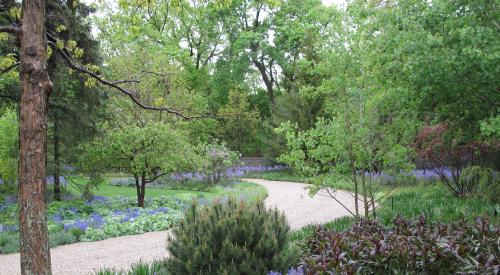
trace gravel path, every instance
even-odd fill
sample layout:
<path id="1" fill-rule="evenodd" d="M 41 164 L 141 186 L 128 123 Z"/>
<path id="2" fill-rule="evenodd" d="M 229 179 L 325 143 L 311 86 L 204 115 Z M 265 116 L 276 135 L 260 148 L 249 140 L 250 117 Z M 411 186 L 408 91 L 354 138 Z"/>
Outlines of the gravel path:
<path id="1" fill-rule="evenodd" d="M 307 184 L 293 182 L 277 181 L 273 181 L 258 179 L 243 179 L 246 181 L 256 183 L 265 187 L 268 191 L 268 197 L 264 200 L 267 207 L 275 207 L 284 212 L 290 225 L 293 230 L 299 229 L 304 226 L 310 224 L 322 224 L 333 220 L 337 218 L 350 215 L 348 211 L 342 207 L 339 203 L 334 200 L 324 191 L 319 192 L 315 196 L 311 197 L 306 189 Z M 337 199 L 352 211 L 354 211 L 354 199 L 350 192 L 338 190 L 335 194 Z"/>
<path id="2" fill-rule="evenodd" d="M 166 241 L 169 231 L 162 231 L 130 236 L 126 236 L 93 242 L 84 242 L 61 246 L 51 249 L 53 275 L 87 275 L 102 267 L 122 269 L 140 261 L 148 262 L 166 257 Z M 257 179 L 243 179 L 247 181 L 262 185 L 268 190 L 268 196 L 265 201 L 266 205 L 270 207 L 276 207 L 285 213 L 292 229 L 297 229 L 309 224 L 324 223 L 349 214 L 343 207 L 325 194 L 320 193 L 311 198 L 305 188 L 306 184 L 290 182 L 272 181 Z M 19 253 L 4 255 L 0 255 L 0 275 L 13 275 L 20 274 L 20 258 Z M 344 204 L 352 209 L 354 204 L 352 196 L 347 191 L 338 191 L 336 197 Z"/>
<path id="3" fill-rule="evenodd" d="M 91 274 L 102 267 L 116 268 L 118 269 L 127 268 L 141 260 L 145 262 L 150 262 L 156 259 L 160 259 L 167 256 L 166 247 L 166 238 L 169 231 L 161 231 L 159 232 L 153 232 L 137 235 L 119 237 L 95 242 L 81 242 L 57 247 L 51 249 L 52 270 L 54 275 L 81 275 Z M 14 254 L 0 255 L 0 275 L 11 275 L 20 274 L 20 257 L 18 252 Z"/>

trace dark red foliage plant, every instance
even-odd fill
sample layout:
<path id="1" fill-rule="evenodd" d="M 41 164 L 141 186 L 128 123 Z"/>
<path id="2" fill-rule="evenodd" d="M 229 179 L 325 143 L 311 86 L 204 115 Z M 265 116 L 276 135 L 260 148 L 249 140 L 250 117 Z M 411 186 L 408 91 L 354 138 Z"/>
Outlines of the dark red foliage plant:
<path id="1" fill-rule="evenodd" d="M 394 226 L 390 228 L 383 227 L 375 221 L 361 220 L 356 223 L 348 230 L 344 232 L 329 231 L 318 227 L 312 237 L 307 240 L 306 245 L 309 249 L 307 255 L 302 259 L 301 264 L 306 274 L 498 274 L 500 267 L 500 228 L 488 223 L 487 218 L 478 218 L 473 224 L 463 221 L 451 223 L 428 223 L 422 215 L 418 220 L 412 221 L 397 217 L 393 220 Z"/>
<path id="2" fill-rule="evenodd" d="M 482 164 L 486 161 L 486 157 L 491 154 L 494 149 L 481 142 L 473 140 L 466 140 L 461 137 L 460 133 L 456 133 L 446 124 L 441 123 L 431 126 L 424 126 L 420 131 L 416 137 L 413 146 L 418 154 L 419 159 L 429 162 L 440 178 L 455 195 L 462 195 L 474 192 L 474 186 L 463 184 L 460 180 L 461 171 L 468 166 Z"/>

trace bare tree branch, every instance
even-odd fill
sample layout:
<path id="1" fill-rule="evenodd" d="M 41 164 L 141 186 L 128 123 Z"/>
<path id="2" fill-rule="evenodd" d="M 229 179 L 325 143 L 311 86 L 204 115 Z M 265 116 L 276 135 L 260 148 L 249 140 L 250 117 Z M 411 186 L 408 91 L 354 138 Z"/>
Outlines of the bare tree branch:
<path id="1" fill-rule="evenodd" d="M 129 83 L 140 83 L 140 81 L 138 80 L 120 80 L 116 81 L 110 83 L 116 84 Z"/>
<path id="2" fill-rule="evenodd" d="M 120 83 L 124 83 L 125 81 L 112 82 L 105 79 L 103 77 L 72 61 L 71 57 L 63 50 L 59 49 L 55 43 L 51 41 L 47 42 L 53 46 L 55 50 L 57 50 L 66 62 L 70 68 L 74 69 L 91 77 L 95 79 L 100 83 L 107 86 L 114 88 L 130 98 L 135 104 L 142 108 L 147 110 L 164 111 L 171 114 L 175 115 L 187 120 L 197 118 L 203 118 L 210 117 L 207 115 L 189 116 L 185 115 L 179 111 L 174 109 L 163 107 L 158 107 L 150 106 L 143 104 L 140 100 L 135 97 L 134 92 L 124 88 L 118 85 Z M 50 38 L 54 39 L 53 37 Z"/>
<path id="3" fill-rule="evenodd" d="M 21 30 L 19 27 L 11 26 L 0 26 L 0 33 L 3 32 L 5 32 L 17 35 L 18 34 L 22 31 Z"/>
<path id="4" fill-rule="evenodd" d="M 325 189 L 329 196 L 335 200 L 337 202 L 346 210 L 354 217 L 356 217 L 356 214 L 354 213 L 345 205 L 339 200 L 337 199 L 335 195 L 336 191 L 335 190 L 332 192 L 328 189 L 330 188 L 325 188 Z"/>

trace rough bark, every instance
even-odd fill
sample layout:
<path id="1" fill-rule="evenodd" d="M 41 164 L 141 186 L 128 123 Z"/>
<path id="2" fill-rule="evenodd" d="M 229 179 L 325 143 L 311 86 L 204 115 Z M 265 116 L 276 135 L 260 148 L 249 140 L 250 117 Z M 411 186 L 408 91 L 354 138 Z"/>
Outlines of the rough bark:
<path id="1" fill-rule="evenodd" d="M 144 207 L 145 189 L 146 183 L 146 179 L 144 175 L 140 177 L 138 175 L 134 175 L 136 188 L 137 196 L 137 202 L 138 207 Z"/>
<path id="2" fill-rule="evenodd" d="M 20 101 L 19 154 L 19 217 L 21 274 L 51 274 L 50 253 L 48 239 L 45 195 L 46 185 L 46 161 L 47 131 L 46 118 L 48 97 L 52 87 L 47 70 L 45 28 L 45 0 L 23 0 L 22 31 L 20 35 L 21 55 L 20 69 L 21 91 Z"/>
<path id="3" fill-rule="evenodd" d="M 263 81 L 266 87 L 266 89 L 267 93 L 272 105 L 276 104 L 275 103 L 274 93 L 273 84 L 273 80 L 269 78 L 268 74 L 266 70 L 265 65 L 257 60 L 253 59 L 252 61 L 255 66 L 256 66 L 260 73 Z"/>
<path id="4" fill-rule="evenodd" d="M 54 116 L 53 138 L 53 142 L 54 150 L 53 152 L 54 156 L 54 168 L 53 172 L 54 184 L 54 199 L 57 201 L 61 201 L 61 197 L 60 176 L 60 144 L 58 124 L 59 124 L 57 116 Z"/>

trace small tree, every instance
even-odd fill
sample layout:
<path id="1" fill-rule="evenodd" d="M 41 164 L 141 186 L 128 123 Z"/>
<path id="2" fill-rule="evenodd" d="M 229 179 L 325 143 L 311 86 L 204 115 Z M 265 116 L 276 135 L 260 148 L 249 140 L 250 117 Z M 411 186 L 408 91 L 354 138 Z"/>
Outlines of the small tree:
<path id="1" fill-rule="evenodd" d="M 239 155 L 235 152 L 226 147 L 227 146 L 223 143 L 220 144 L 216 143 L 204 145 L 202 149 L 203 159 L 201 166 L 202 173 L 203 173 L 208 183 L 214 185 L 218 184 L 222 178 L 227 172 L 227 169 L 237 164 L 239 159 Z"/>
<path id="2" fill-rule="evenodd" d="M 89 173 L 102 172 L 108 169 L 123 170 L 130 174 L 134 177 L 137 191 L 138 207 L 144 207 L 145 189 L 147 184 L 152 182 L 162 176 L 175 172 L 190 170 L 196 168 L 197 159 L 194 148 L 188 142 L 185 136 L 164 124 L 155 123 L 142 127 L 132 126 L 121 129 L 108 131 L 104 136 L 89 144 L 84 147 L 84 156 L 82 160 L 82 168 Z"/>

